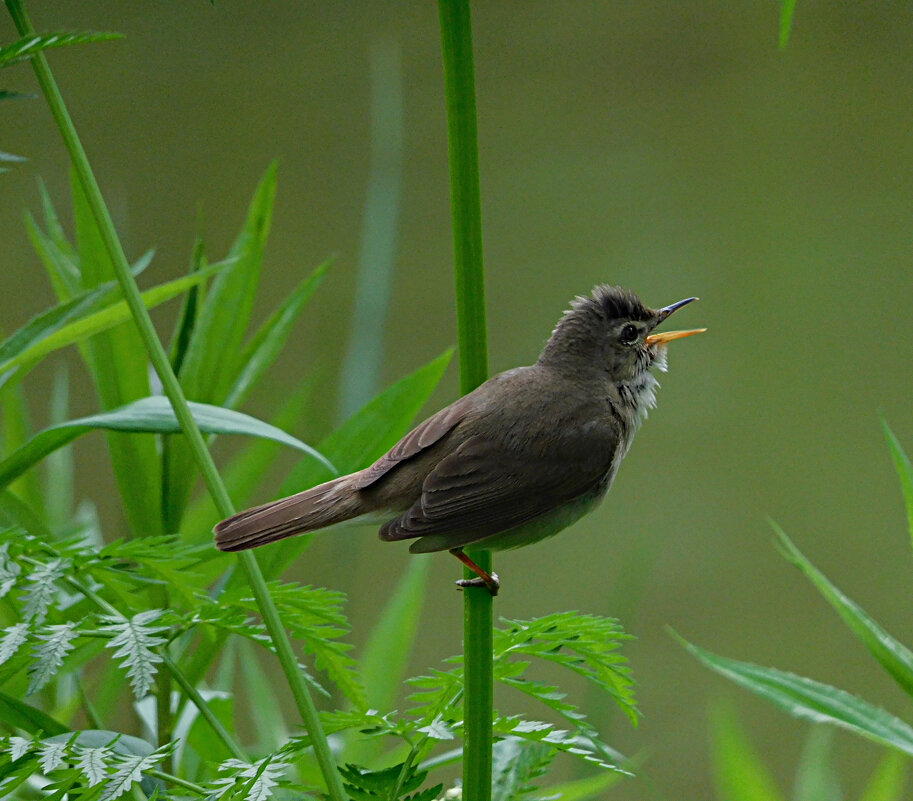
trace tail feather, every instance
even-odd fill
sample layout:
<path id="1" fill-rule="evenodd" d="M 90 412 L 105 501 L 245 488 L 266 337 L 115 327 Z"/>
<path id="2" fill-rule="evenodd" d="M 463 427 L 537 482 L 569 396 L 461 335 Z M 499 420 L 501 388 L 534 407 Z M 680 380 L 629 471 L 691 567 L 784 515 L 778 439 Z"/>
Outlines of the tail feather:
<path id="1" fill-rule="evenodd" d="M 224 551 L 240 551 L 260 546 L 299 534 L 320 529 L 357 516 L 367 511 L 358 493 L 349 486 L 351 476 L 344 476 L 292 496 L 243 511 L 217 524 L 214 530 L 216 547 Z"/>

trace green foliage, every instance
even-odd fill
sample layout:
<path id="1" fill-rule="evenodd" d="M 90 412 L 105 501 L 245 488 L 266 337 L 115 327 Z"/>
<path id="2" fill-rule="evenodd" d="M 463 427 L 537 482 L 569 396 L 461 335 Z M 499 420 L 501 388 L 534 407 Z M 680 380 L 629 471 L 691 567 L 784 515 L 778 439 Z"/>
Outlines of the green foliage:
<path id="1" fill-rule="evenodd" d="M 277 168 L 272 164 L 254 194 L 238 235 L 225 260 L 209 265 L 202 239 L 194 247 L 188 274 L 139 294 L 134 281 L 153 257 L 150 251 L 129 268 L 41 50 L 94 37 L 33 37 L 20 0 L 6 4 L 24 39 L 0 51 L 0 65 L 30 56 L 73 163 L 74 238 L 68 236 L 46 191 L 41 187 L 42 221 L 27 217 L 28 233 L 59 302 L 0 343 L 0 390 L 4 422 L 0 472 L 0 795 L 97 801 L 129 796 L 264 800 L 271 797 L 342 799 L 340 777 L 352 799 L 433 801 L 444 789 L 431 773 L 453 761 L 471 715 L 497 740 L 493 787 L 498 799 L 548 797 L 539 785 L 552 760 L 563 752 L 619 775 L 619 757 L 558 688 L 534 677 L 536 664 L 558 665 L 606 692 L 636 721 L 631 678 L 618 648 L 626 637 L 615 621 L 577 613 L 506 622 L 495 634 L 494 669 L 497 681 L 538 701 L 548 722 L 471 708 L 460 658 L 411 681 L 412 699 L 398 699 L 423 600 L 428 563 L 415 560 L 383 610 L 361 665 L 353 658 L 341 592 L 276 580 L 308 541 L 304 537 L 267 551 L 263 582 L 249 553 L 241 559 L 250 585 L 239 578 L 235 560 L 200 542 L 212 522 L 213 506 L 199 503 L 184 517 L 193 492 L 201 442 L 178 432 L 243 433 L 260 439 L 235 457 L 233 489 L 248 495 L 263 479 L 275 442 L 297 448 L 306 456 L 283 482 L 283 491 L 294 491 L 369 464 L 401 438 L 440 381 L 452 354 L 447 352 L 385 390 L 313 449 L 280 428 L 235 411 L 273 364 L 329 268 L 329 261 L 305 276 L 259 327 L 251 324 L 275 197 Z M 24 390 L 29 370 L 68 345 L 76 345 L 98 396 L 98 410 L 77 420 L 67 414 L 67 377 L 58 373 L 49 427 L 34 432 Z M 131 537 L 121 539 L 96 518 L 93 499 L 74 499 L 72 440 L 97 428 L 108 432 L 110 455 Z M 181 314 L 165 355 L 145 311 L 173 297 L 184 297 Z M 277 654 L 308 732 L 289 735 L 298 718 L 282 719 L 289 695 L 268 672 Z M 345 764 L 337 777 L 320 754 L 327 733 L 339 733 Z M 306 716 L 302 676 L 326 698 L 320 720 Z M 148 361 L 151 357 L 171 401 L 151 394 Z M 602 778 L 568 797 L 588 799 L 611 784 Z M 235 720 L 253 720 L 257 738 L 237 735 Z M 293 420 L 307 393 L 291 390 Z M 180 388 L 168 384 L 169 365 L 177 372 Z M 485 347 L 476 335 L 476 361 Z M 481 283 L 467 289 L 480 300 Z M 181 395 L 192 398 L 189 418 Z M 298 652 L 290 657 L 289 634 Z"/>
<path id="2" fill-rule="evenodd" d="M 817 723 L 826 723 L 846 730 L 907 755 L 913 755 L 913 727 L 902 719 L 848 692 L 805 677 L 719 656 L 681 639 L 682 644 L 706 666 L 773 703 L 791 715 Z M 784 556 L 806 576 L 878 663 L 906 694 L 913 697 L 913 652 L 890 634 L 867 613 L 826 578 L 777 525 L 773 524 L 779 546 Z M 811 757 L 804 781 L 803 800 L 815 801 L 836 797 L 832 780 L 821 766 L 823 759 Z M 913 482 L 909 460 L 899 442 L 885 423 L 885 431 L 892 457 L 900 479 L 909 512 Z M 902 786 L 902 773 L 891 763 L 887 763 L 873 778 L 868 793 L 875 798 L 883 797 L 892 798 L 895 789 Z M 741 762 L 748 765 L 749 759 L 743 758 Z M 812 746 L 823 748 L 814 740 Z"/>
<path id="3" fill-rule="evenodd" d="M 717 704 L 712 711 L 711 741 L 715 784 L 718 798 L 722 801 L 782 801 L 785 797 L 778 788 L 771 771 L 764 763 L 740 724 L 733 708 L 728 704 Z M 822 727 L 811 727 L 797 765 L 792 797 L 797 801 L 839 801 L 846 796 L 840 789 L 840 779 L 834 760 L 832 731 Z M 905 757 L 897 751 L 887 751 L 878 763 L 859 799 L 863 801 L 899 801 L 903 796 L 907 770 Z"/>

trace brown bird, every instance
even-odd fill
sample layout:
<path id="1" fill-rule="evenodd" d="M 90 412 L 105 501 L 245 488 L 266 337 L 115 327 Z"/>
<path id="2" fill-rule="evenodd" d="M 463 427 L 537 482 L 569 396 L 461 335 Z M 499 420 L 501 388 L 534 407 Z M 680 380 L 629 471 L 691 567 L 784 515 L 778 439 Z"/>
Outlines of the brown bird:
<path id="1" fill-rule="evenodd" d="M 215 545 L 224 552 L 248 549 L 366 515 L 387 520 L 378 533 L 384 541 L 414 539 L 409 552 L 420 553 L 448 550 L 478 575 L 477 579 L 457 581 L 459 586 L 485 586 L 495 596 L 500 585 L 497 575 L 487 573 L 463 552 L 466 546 L 503 550 L 526 545 L 555 534 L 595 508 L 607 492 L 638 427 L 654 404 L 658 383 L 650 368 L 666 369 L 666 343 L 706 329 L 652 333 L 671 313 L 697 298 L 689 298 L 657 310 L 645 306 L 632 292 L 609 285 L 598 285 L 589 297 L 577 297 L 559 322 L 535 364 L 502 372 L 417 426 L 371 466 L 291 496 L 238 513 L 215 526 Z"/>

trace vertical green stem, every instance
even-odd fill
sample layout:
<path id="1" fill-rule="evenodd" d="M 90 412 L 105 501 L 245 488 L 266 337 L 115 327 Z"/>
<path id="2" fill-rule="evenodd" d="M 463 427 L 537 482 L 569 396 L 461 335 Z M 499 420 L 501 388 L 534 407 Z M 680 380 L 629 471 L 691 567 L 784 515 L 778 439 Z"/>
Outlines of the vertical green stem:
<path id="1" fill-rule="evenodd" d="M 439 0 L 447 110 L 449 155 L 461 388 L 466 394 L 485 380 L 488 372 L 485 316 L 477 132 L 471 24 L 469 0 Z M 463 794 L 464 801 L 487 801 L 491 798 L 493 683 L 492 643 L 493 631 L 491 595 L 483 588 L 466 588 L 464 598 L 464 660 L 465 666 Z M 471 552 L 471 556 L 484 570 L 491 571 L 491 552 L 480 550 Z"/>
<path id="2" fill-rule="evenodd" d="M 116 276 L 150 359 L 161 381 L 219 513 L 226 517 L 234 512 L 231 501 L 206 445 L 144 304 L 97 182 L 44 53 L 38 52 L 31 60 L 38 81 L 59 130 L 115 271 Z M 332 801 L 345 801 L 346 797 L 340 777 L 307 686 L 299 670 L 292 646 L 284 629 L 255 556 L 247 550 L 238 556 L 277 652 L 300 715 L 311 737 L 316 757 Z M 30 36 L 36 34 L 21 0 L 6 0 L 7 7 L 21 36 Z"/>

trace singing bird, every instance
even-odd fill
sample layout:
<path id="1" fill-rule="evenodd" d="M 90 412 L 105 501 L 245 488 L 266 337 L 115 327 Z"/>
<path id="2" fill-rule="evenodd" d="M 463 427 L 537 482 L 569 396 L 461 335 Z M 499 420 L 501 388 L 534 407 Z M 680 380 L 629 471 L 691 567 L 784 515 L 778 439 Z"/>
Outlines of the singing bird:
<path id="1" fill-rule="evenodd" d="M 215 544 L 223 551 L 244 550 L 367 515 L 386 520 L 378 532 L 384 541 L 413 540 L 409 552 L 422 553 L 449 550 L 479 577 L 456 582 L 460 586 L 484 586 L 495 596 L 500 585 L 497 574 L 486 572 L 463 552 L 467 546 L 498 550 L 525 546 L 555 534 L 594 509 L 606 494 L 641 422 L 654 405 L 658 383 L 650 368 L 666 371 L 667 342 L 704 331 L 700 329 L 652 333 L 670 314 L 697 298 L 688 298 L 657 310 L 645 306 L 634 293 L 616 286 L 598 284 L 588 297 L 577 296 L 556 326 L 535 364 L 502 372 L 418 425 L 373 465 L 280 500 L 241 512 L 215 525 Z"/>

